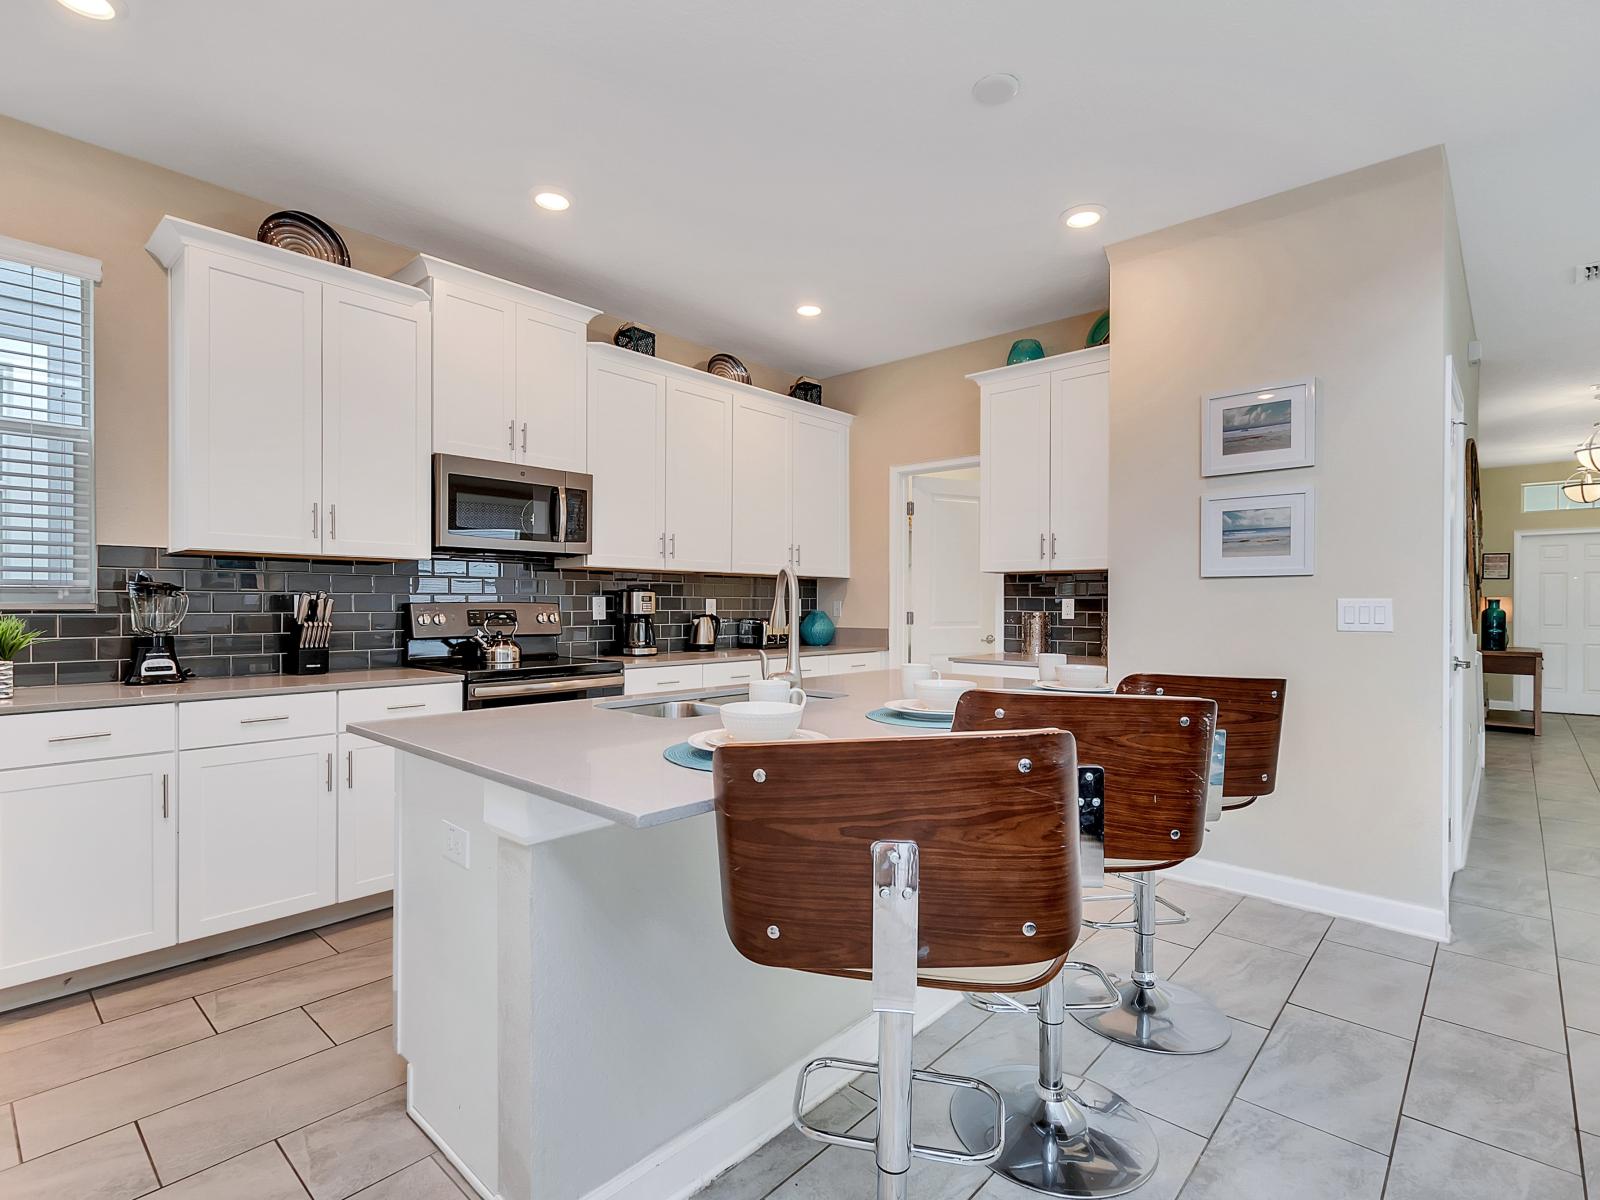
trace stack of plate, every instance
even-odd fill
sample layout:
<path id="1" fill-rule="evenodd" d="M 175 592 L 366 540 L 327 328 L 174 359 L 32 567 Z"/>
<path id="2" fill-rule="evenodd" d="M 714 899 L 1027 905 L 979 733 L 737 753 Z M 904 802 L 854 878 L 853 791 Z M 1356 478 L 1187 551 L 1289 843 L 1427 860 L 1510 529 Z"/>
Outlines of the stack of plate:
<path id="1" fill-rule="evenodd" d="M 883 707 L 905 716 L 933 721 L 949 721 L 953 719 L 954 713 L 948 710 L 935 709 L 920 699 L 910 698 L 887 701 Z"/>
<path id="2" fill-rule="evenodd" d="M 694 733 L 686 739 L 689 745 L 701 751 L 714 752 L 716 748 L 731 743 L 733 740 L 728 730 L 721 728 Z M 788 740 L 825 740 L 827 735 L 818 731 L 799 729 L 794 732 Z"/>
<path id="3" fill-rule="evenodd" d="M 1113 694 L 1116 688 L 1108 683 L 1093 685 L 1082 685 L 1065 683 L 1051 680 L 1039 680 L 1034 683 L 1034 687 L 1041 690 L 1078 694 Z"/>

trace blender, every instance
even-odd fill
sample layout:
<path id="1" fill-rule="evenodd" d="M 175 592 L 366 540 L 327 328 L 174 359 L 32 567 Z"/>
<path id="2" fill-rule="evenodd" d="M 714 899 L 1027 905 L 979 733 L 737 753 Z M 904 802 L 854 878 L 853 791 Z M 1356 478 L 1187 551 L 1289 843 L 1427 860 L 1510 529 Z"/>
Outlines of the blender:
<path id="1" fill-rule="evenodd" d="M 179 666 L 174 647 L 174 636 L 188 609 L 189 601 L 185 590 L 179 585 L 155 581 L 145 571 L 138 571 L 127 582 L 131 623 L 134 634 L 132 663 L 124 684 L 143 685 L 180 682 L 193 674 Z"/>

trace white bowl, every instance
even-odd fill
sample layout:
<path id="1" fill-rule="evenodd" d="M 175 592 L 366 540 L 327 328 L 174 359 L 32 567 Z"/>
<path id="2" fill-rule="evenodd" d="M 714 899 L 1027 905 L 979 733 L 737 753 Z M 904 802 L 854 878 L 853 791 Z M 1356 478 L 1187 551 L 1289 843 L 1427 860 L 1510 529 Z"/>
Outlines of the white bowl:
<path id="1" fill-rule="evenodd" d="M 977 686 L 972 680 L 938 678 L 920 680 L 914 685 L 915 697 L 930 709 L 935 711 L 953 713 L 961 695 Z"/>
<path id="2" fill-rule="evenodd" d="M 1105 686 L 1108 681 L 1108 672 L 1106 667 L 1083 664 L 1055 664 L 1052 671 L 1047 675 L 1041 669 L 1041 678 L 1074 687 L 1096 687 Z"/>
<path id="3" fill-rule="evenodd" d="M 804 713 L 803 705 L 772 701 L 742 701 L 722 705 L 720 711 L 724 727 L 735 741 L 776 741 L 788 739 L 798 730 Z"/>

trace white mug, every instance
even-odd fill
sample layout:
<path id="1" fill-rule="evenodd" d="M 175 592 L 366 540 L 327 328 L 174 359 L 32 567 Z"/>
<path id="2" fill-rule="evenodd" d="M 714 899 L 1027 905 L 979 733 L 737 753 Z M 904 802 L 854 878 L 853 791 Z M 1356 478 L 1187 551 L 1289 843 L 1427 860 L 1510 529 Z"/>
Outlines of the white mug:
<path id="1" fill-rule="evenodd" d="M 915 690 L 917 699 L 921 701 L 925 707 L 932 711 L 954 713 L 961 694 L 978 687 L 974 681 L 962 679 L 940 679 L 924 679 L 917 683 Z"/>
<path id="2" fill-rule="evenodd" d="M 938 679 L 942 677 L 940 672 L 927 664 L 906 664 L 901 667 L 901 674 L 903 695 L 909 698 L 915 695 L 915 686 L 919 681 L 931 679 Z"/>
<path id="3" fill-rule="evenodd" d="M 1041 653 L 1038 657 L 1039 678 L 1043 681 L 1055 681 L 1059 679 L 1058 668 L 1066 666 L 1068 662 L 1068 655 L 1056 653 Z"/>
<path id="4" fill-rule="evenodd" d="M 791 686 L 785 679 L 765 679 L 751 681 L 748 688 L 748 697 L 751 702 L 770 702 L 789 703 L 804 707 L 807 695 L 800 688 Z"/>

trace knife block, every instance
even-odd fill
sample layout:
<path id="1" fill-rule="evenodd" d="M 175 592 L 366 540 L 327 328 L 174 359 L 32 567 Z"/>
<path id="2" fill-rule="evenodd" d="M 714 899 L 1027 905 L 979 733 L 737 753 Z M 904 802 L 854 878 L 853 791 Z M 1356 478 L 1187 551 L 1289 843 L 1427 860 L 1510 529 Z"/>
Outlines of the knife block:
<path id="1" fill-rule="evenodd" d="M 324 674 L 329 671 L 329 649 L 324 647 L 309 648 L 291 644 L 285 652 L 283 660 L 283 668 L 286 673 L 297 675 Z"/>

